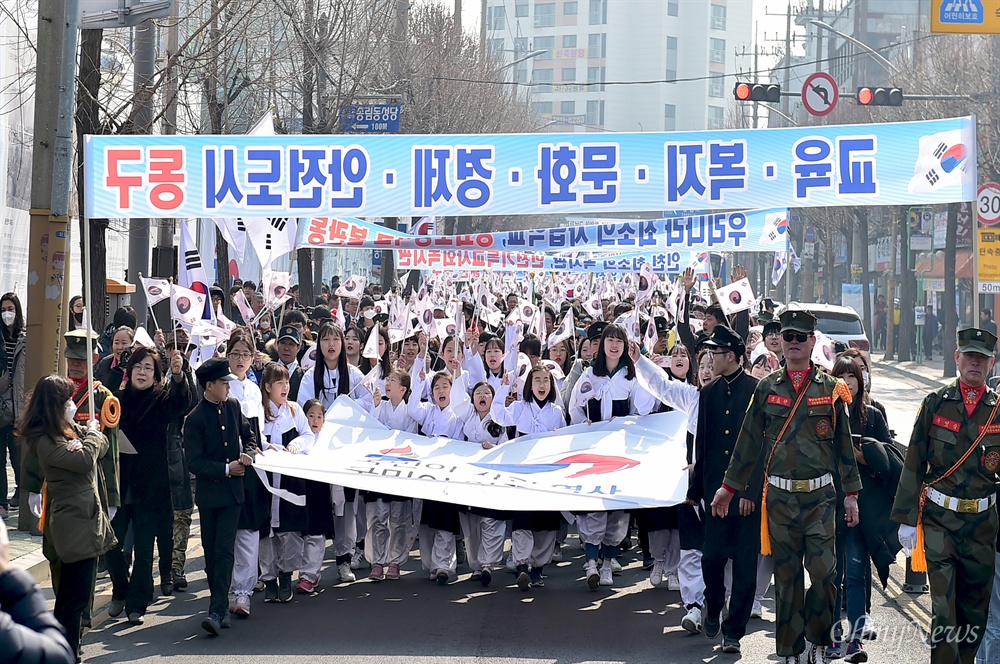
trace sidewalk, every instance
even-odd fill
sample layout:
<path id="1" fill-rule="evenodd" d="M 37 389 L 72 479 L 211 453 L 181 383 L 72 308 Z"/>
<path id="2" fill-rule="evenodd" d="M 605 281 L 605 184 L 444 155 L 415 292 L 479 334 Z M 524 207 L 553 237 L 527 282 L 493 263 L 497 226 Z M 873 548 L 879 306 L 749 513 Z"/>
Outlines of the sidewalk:
<path id="1" fill-rule="evenodd" d="M 894 360 L 883 360 L 884 351 L 871 351 L 871 358 L 873 372 L 886 372 L 922 383 L 933 389 L 949 384 L 953 379 L 943 377 L 943 359 L 937 356 L 931 360 L 922 359 L 921 363 L 913 362 L 898 362 Z"/>

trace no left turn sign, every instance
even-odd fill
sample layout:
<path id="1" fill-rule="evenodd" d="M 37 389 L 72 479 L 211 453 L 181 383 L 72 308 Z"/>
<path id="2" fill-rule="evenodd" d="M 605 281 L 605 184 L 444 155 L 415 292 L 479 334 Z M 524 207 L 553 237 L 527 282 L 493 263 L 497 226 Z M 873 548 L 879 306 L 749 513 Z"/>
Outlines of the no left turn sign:
<path id="1" fill-rule="evenodd" d="M 803 86 L 801 96 L 803 104 L 808 112 L 816 116 L 824 116 L 833 111 L 839 98 L 839 90 L 836 82 L 831 75 L 825 72 L 816 72 L 808 77 Z"/>

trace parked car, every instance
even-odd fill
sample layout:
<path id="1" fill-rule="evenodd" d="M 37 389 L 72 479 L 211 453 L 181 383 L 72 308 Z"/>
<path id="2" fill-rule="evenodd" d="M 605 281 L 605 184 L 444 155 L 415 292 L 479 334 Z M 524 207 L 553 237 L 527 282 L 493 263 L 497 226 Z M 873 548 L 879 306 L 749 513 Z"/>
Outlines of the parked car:
<path id="1" fill-rule="evenodd" d="M 861 350 L 867 357 L 870 350 L 870 342 L 865 331 L 863 323 L 858 313 L 851 307 L 817 303 L 796 303 L 795 306 L 811 311 L 817 318 L 817 329 L 835 342 L 842 342 L 848 346 Z"/>

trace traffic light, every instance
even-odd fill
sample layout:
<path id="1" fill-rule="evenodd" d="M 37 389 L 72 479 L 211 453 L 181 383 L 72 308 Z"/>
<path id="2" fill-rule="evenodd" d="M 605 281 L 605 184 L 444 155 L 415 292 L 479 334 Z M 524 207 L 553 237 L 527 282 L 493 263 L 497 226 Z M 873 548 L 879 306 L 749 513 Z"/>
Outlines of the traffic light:
<path id="1" fill-rule="evenodd" d="M 762 84 L 742 82 L 737 82 L 734 89 L 734 98 L 739 101 L 747 101 L 776 103 L 780 101 L 780 85 L 774 84 Z"/>
<path id="2" fill-rule="evenodd" d="M 866 87 L 858 87 L 856 97 L 858 105 L 867 106 L 901 106 L 903 102 L 903 93 L 901 89 L 892 87 Z"/>

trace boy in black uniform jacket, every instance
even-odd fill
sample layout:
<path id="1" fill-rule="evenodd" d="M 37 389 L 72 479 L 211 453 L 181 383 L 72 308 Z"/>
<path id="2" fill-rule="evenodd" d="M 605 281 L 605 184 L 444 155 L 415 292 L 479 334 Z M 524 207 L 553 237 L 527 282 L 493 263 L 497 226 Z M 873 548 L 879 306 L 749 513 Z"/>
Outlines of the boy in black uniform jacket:
<path id="1" fill-rule="evenodd" d="M 206 573 L 211 593 L 209 615 L 201 624 L 211 635 L 218 635 L 221 627 L 229 627 L 228 592 L 232 577 L 236 531 L 244 495 L 243 478 L 247 466 L 251 465 L 258 448 L 256 439 L 236 400 L 229 398 L 229 381 L 237 379 L 231 372 L 228 360 L 213 357 L 195 371 L 203 393 L 203 399 L 188 416 L 184 425 L 184 442 L 189 468 L 196 478 L 196 498 L 201 520 L 201 534 L 205 556 Z"/>

